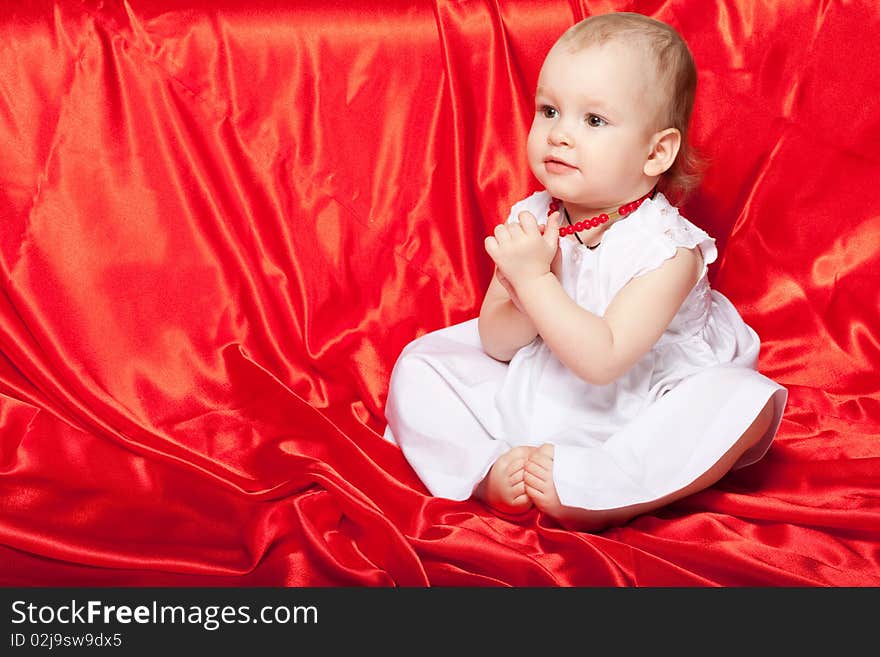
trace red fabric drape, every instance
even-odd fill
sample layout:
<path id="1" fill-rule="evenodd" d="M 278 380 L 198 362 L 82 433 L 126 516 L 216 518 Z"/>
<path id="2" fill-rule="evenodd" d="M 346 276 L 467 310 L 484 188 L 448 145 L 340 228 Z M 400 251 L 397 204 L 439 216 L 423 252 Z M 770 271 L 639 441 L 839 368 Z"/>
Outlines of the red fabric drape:
<path id="1" fill-rule="evenodd" d="M 0 7 L 0 459 L 0 585 L 693 585 L 880 586 L 880 277 L 880 77 L 880 12 L 872 2 L 647 1 L 372 2 L 28 0 Z M 523 157 L 533 88 L 545 51 L 563 29 L 586 14 L 632 9 L 671 22 L 689 41 L 701 74 L 692 138 L 709 162 L 703 186 L 684 206 L 683 213 L 716 237 L 723 256 L 709 274 L 763 338 L 760 370 L 789 388 L 789 402 L 777 440 L 764 460 L 679 503 L 598 535 L 564 531 L 535 511 L 518 521 L 495 517 L 479 503 L 431 499 L 396 448 L 380 439 L 390 367 L 405 344 L 422 333 L 475 316 L 492 270 L 481 241 L 514 202 L 536 189 Z"/>

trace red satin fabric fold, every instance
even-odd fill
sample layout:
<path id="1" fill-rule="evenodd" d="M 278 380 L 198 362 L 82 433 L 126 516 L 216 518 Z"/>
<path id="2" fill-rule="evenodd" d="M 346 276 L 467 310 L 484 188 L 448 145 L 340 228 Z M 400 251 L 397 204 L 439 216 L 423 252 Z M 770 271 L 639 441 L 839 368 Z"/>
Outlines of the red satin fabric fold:
<path id="1" fill-rule="evenodd" d="M 807 2 L 778 7 L 748 0 L 606 3 L 535 2 L 331 3 L 29 0 L 0 8 L 0 482 L 0 585 L 629 586 L 675 585 L 880 586 L 880 338 L 880 240 L 878 31 L 880 14 L 870 2 Z M 384 401 L 391 369 L 404 344 L 427 331 L 475 316 L 492 269 L 481 242 L 512 204 L 536 188 L 523 156 L 533 88 L 544 54 L 561 30 L 590 13 L 616 8 L 640 10 L 677 26 L 691 46 L 701 75 L 692 138 L 708 162 L 703 186 L 683 207 L 684 214 L 717 238 L 722 256 L 709 275 L 762 337 L 761 371 L 789 388 L 789 403 L 777 440 L 764 460 L 677 504 L 596 536 L 565 531 L 534 511 L 521 518 L 497 518 L 479 503 L 431 499 L 396 447 L 381 440 Z"/>

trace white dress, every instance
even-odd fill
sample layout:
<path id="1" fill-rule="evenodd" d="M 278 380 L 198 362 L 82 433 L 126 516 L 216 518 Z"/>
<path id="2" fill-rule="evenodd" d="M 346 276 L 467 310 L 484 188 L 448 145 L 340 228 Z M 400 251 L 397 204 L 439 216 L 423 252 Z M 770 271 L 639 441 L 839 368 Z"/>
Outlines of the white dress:
<path id="1" fill-rule="evenodd" d="M 539 336 L 516 353 L 509 363 L 498 362 L 483 351 L 474 319 L 423 335 L 406 346 L 392 370 L 386 407 L 385 438 L 397 444 L 432 495 L 457 500 L 467 499 L 498 457 L 514 446 L 554 444 L 553 478 L 562 505 L 598 510 L 652 501 L 685 487 L 715 464 L 745 431 L 771 396 L 775 396 L 775 417 L 765 436 L 734 465 L 735 469 L 755 462 L 767 452 L 777 430 L 787 398 L 787 389 L 756 371 L 760 340 L 725 296 L 709 287 L 705 265 L 701 277 L 655 346 L 626 373 L 608 386 L 586 383 L 565 367 Z M 700 248 L 706 266 L 717 258 L 714 239 L 683 217 L 660 193 L 606 230 L 599 247 L 590 251 L 571 238 L 561 240 L 563 288 L 579 305 L 601 317 L 616 294 L 631 278 L 655 269 L 675 254 L 677 247 Z M 550 194 L 540 191 L 514 205 L 507 222 L 516 222 L 519 211 L 529 210 L 541 224 L 546 222 Z"/>

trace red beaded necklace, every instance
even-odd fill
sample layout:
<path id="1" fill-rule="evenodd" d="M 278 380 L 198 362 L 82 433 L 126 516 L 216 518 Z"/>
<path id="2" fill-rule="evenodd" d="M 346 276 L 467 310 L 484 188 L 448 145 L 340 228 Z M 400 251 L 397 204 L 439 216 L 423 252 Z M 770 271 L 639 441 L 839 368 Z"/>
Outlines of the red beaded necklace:
<path id="1" fill-rule="evenodd" d="M 554 197 L 549 204 L 548 216 L 561 208 L 569 225 L 559 227 L 559 236 L 565 236 L 574 234 L 578 241 L 589 249 L 596 249 L 600 243 L 592 246 L 586 245 L 581 239 L 578 232 L 599 226 L 619 217 L 625 217 L 635 211 L 645 200 L 654 196 L 656 187 L 648 193 L 632 202 L 623 205 L 609 214 L 603 213 L 588 219 L 573 223 L 567 211 L 560 200 Z"/>

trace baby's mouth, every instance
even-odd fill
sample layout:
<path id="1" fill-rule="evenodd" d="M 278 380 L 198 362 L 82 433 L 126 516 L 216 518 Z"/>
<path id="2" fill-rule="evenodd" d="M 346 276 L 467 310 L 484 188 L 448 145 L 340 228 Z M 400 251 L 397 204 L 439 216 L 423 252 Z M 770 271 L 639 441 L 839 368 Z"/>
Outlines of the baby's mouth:
<path id="1" fill-rule="evenodd" d="M 557 158 L 549 157 L 544 159 L 545 168 L 552 173 L 564 173 L 576 171 L 577 167 L 563 160 Z"/>

